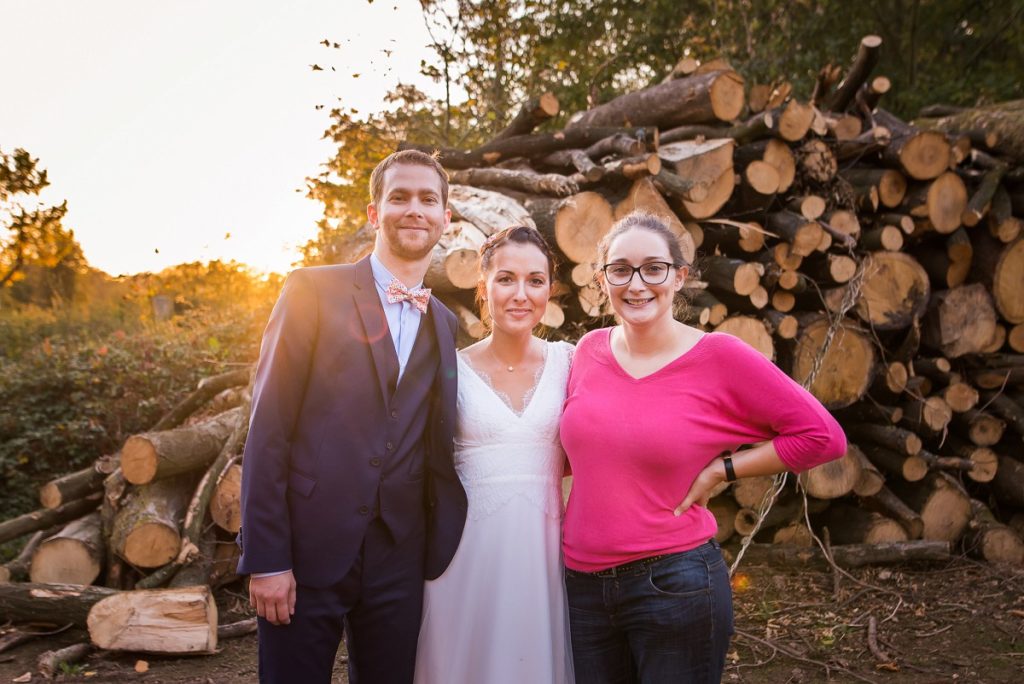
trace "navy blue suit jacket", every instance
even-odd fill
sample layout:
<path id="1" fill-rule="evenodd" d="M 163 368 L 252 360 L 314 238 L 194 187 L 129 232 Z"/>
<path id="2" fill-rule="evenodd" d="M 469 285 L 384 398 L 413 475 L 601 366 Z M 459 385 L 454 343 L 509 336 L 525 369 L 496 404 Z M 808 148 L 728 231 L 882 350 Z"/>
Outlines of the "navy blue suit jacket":
<path id="1" fill-rule="evenodd" d="M 370 465 L 373 456 L 383 456 L 382 426 L 386 425 L 386 354 L 393 354 L 393 344 L 367 258 L 353 264 L 298 269 L 288 276 L 264 333 L 253 394 L 250 428 L 244 452 L 240 573 L 273 572 L 293 568 L 298 583 L 321 588 L 341 581 L 358 555 L 381 476 L 381 468 Z M 465 521 L 466 496 L 455 472 L 452 457 L 457 387 L 454 315 L 432 296 L 429 308 L 441 360 L 427 407 L 426 456 L 425 472 L 399 474 L 405 483 L 420 481 L 426 506 L 414 514 L 426 516 L 427 546 L 424 571 L 428 580 L 441 575 L 455 553 Z"/>

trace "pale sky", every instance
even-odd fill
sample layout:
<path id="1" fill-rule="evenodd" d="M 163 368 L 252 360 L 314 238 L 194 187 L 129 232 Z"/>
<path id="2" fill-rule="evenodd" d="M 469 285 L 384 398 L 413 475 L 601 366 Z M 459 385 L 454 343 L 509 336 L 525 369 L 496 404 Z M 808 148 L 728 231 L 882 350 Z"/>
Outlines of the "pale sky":
<path id="1" fill-rule="evenodd" d="M 338 104 L 365 112 L 382 110 L 382 96 L 401 79 L 430 89 L 418 72 L 420 60 L 432 58 L 417 0 L 163 0 L 0 0 L 0 149 L 26 148 L 49 172 L 50 187 L 43 199 L 53 204 L 68 199 L 67 226 L 73 229 L 89 263 L 114 275 L 156 270 L 187 261 L 235 258 L 260 270 L 287 271 L 298 257 L 295 248 L 314 236 L 321 205 L 304 197 L 305 177 L 315 175 L 331 154 L 331 145 L 319 138 L 330 123 L 327 111 Z M 325 37 L 342 45 L 338 50 L 318 44 Z M 314 62 L 326 69 L 314 73 Z"/>

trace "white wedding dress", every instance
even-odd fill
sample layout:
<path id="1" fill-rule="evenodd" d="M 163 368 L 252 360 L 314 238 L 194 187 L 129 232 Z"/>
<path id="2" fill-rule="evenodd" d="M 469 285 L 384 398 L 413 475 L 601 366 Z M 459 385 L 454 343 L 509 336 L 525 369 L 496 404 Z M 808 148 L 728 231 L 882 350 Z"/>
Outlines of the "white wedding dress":
<path id="1" fill-rule="evenodd" d="M 572 684 L 573 676 L 566 601 L 562 568 L 560 531 L 563 509 L 561 491 L 564 455 L 559 442 L 558 428 L 573 347 L 565 342 L 546 343 L 546 360 L 520 413 L 459 355 L 458 423 L 454 451 L 455 467 L 468 495 L 467 520 L 457 552 L 442 577 L 426 582 L 423 619 L 419 638 L 415 684 Z"/>

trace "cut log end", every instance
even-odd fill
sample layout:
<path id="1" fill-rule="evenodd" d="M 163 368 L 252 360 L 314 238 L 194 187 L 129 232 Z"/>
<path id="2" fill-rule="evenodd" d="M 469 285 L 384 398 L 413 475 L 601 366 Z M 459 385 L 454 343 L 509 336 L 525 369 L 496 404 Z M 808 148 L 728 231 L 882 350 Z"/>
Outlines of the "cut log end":
<path id="1" fill-rule="evenodd" d="M 133 484 L 144 484 L 152 481 L 157 472 L 159 459 L 156 449 L 151 441 L 144 435 L 134 435 L 129 437 L 122 449 L 121 462 L 122 473 L 127 481 Z"/>
<path id="2" fill-rule="evenodd" d="M 41 486 L 39 493 L 40 504 L 45 508 L 50 509 L 56 508 L 60 506 L 62 502 L 62 495 L 59 489 L 52 481 Z"/>
<path id="3" fill-rule="evenodd" d="M 835 499 L 846 495 L 853 491 L 860 479 L 862 468 L 858 455 L 854 453 L 856 446 L 851 446 L 844 457 L 818 466 L 803 473 L 799 476 L 799 480 L 809 495 L 819 499 Z"/>
<path id="4" fill-rule="evenodd" d="M 723 121 L 733 121 L 742 111 L 745 103 L 744 84 L 742 77 L 732 71 L 724 71 L 719 78 L 716 78 L 710 87 L 711 108 L 716 118 Z"/>
<path id="5" fill-rule="evenodd" d="M 875 354 L 873 345 L 867 336 L 852 326 L 841 324 L 834 335 L 831 345 L 820 361 L 820 370 L 810 386 L 811 393 L 827 407 L 834 409 L 850 405 L 862 397 L 870 384 L 875 364 Z M 815 361 L 823 346 L 829 327 L 828 318 L 821 317 L 808 324 L 802 325 L 792 365 L 792 377 L 800 383 L 806 380 L 815 366 Z"/>
<path id="6" fill-rule="evenodd" d="M 171 561 L 177 556 L 180 546 L 180 537 L 177 531 L 159 523 L 146 523 L 136 527 L 127 533 L 124 548 L 123 557 L 134 565 L 144 568 L 154 568 L 159 567 Z"/>
<path id="7" fill-rule="evenodd" d="M 871 254 L 865 266 L 865 273 L 860 295 L 854 310 L 861 319 L 878 329 L 885 330 L 901 329 L 907 327 L 913 319 L 923 313 L 928 303 L 930 288 L 927 272 L 911 256 L 898 252 L 877 252 Z"/>
<path id="8" fill-rule="evenodd" d="M 966 186 L 957 174 L 950 172 L 941 175 L 932 182 L 927 193 L 927 213 L 929 220 L 936 231 L 942 234 L 948 234 L 960 227 L 964 213 L 967 207 L 968 197 Z"/>
<path id="9" fill-rule="evenodd" d="M 918 180 L 928 180 L 936 178 L 948 169 L 950 154 L 950 146 L 944 134 L 933 131 L 923 131 L 917 133 L 901 147 L 899 154 L 900 165 L 911 177 Z"/>
<path id="10" fill-rule="evenodd" d="M 30 581 L 38 583 L 47 583 L 85 585 L 91 585 L 99 576 L 101 565 L 99 554 L 74 539 L 55 539 L 41 545 L 33 558 L 30 573 Z"/>
<path id="11" fill-rule="evenodd" d="M 762 321 L 756 318 L 748 316 L 734 316 L 727 319 L 715 328 L 715 331 L 730 334 L 744 341 L 770 361 L 774 359 L 774 344 L 770 334 Z"/>

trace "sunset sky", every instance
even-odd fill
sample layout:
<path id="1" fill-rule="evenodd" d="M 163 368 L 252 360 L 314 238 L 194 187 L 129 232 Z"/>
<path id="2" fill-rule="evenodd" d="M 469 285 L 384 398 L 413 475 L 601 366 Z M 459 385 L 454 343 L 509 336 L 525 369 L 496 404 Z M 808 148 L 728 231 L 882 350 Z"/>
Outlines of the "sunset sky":
<path id="1" fill-rule="evenodd" d="M 114 275 L 156 270 L 185 261 L 235 258 L 261 270 L 287 271 L 298 256 L 294 248 L 314 236 L 320 205 L 304 197 L 305 176 L 315 175 L 332 150 L 320 137 L 330 122 L 326 110 L 339 104 L 365 112 L 382 110 L 382 96 L 401 79 L 429 87 L 418 74 L 420 59 L 431 57 L 418 1 L 410 0 L 295 0 L 236 0 L 155 2 L 151 0 L 0 0 L 0 62 L 5 68 L 0 95 L 0 149 L 26 148 L 49 171 L 50 187 L 43 199 L 53 204 L 68 199 L 67 225 L 73 229 L 90 264 Z M 340 43 L 340 50 L 319 45 L 324 38 Z M 314 73 L 314 62 L 326 69 Z"/>

